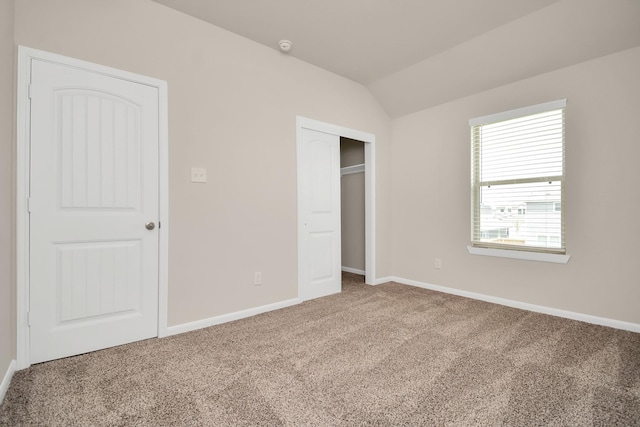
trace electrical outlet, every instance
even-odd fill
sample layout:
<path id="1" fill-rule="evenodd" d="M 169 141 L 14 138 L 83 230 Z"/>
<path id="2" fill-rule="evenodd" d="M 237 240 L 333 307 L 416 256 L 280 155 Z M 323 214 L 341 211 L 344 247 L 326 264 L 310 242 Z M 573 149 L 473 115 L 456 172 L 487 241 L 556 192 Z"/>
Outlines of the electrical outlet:
<path id="1" fill-rule="evenodd" d="M 260 272 L 254 272 L 254 284 L 255 286 L 262 285 L 262 273 Z"/>
<path id="2" fill-rule="evenodd" d="M 191 170 L 191 182 L 198 183 L 206 183 L 207 181 L 206 173 L 206 169 L 204 168 L 192 167 Z"/>
<path id="3" fill-rule="evenodd" d="M 442 262 L 440 258 L 435 258 L 434 268 L 435 267 L 437 269 L 441 269 L 442 267 Z"/>

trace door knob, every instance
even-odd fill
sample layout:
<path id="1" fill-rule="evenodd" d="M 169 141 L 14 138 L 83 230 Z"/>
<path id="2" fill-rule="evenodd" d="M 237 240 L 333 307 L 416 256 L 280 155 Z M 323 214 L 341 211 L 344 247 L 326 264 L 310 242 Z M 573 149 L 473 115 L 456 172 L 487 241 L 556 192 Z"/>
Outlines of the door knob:
<path id="1" fill-rule="evenodd" d="M 155 223 L 152 221 L 150 221 L 145 224 L 145 228 L 148 230 L 153 230 L 155 227 Z"/>

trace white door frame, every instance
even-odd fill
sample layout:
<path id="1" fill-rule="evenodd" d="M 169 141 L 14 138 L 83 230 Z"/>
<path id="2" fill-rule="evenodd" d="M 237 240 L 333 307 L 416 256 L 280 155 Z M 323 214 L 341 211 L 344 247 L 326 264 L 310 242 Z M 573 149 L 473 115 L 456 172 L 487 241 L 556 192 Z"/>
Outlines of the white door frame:
<path id="1" fill-rule="evenodd" d="M 30 367 L 30 345 L 28 320 L 30 283 L 29 272 L 30 235 L 28 202 L 30 183 L 30 107 L 29 88 L 31 81 L 31 64 L 33 58 L 62 64 L 105 75 L 157 88 L 159 97 L 159 261 L 158 337 L 167 336 L 168 250 L 169 223 L 168 218 L 168 106 L 167 83 L 161 80 L 26 47 L 18 46 L 17 102 L 16 178 L 16 351 L 17 370 Z"/>
<path id="2" fill-rule="evenodd" d="M 296 116 L 296 136 L 298 157 L 297 162 L 298 186 L 301 182 L 301 161 L 299 155 L 300 151 L 299 146 L 303 141 L 301 135 L 301 129 L 308 129 L 364 142 L 365 160 L 365 284 L 374 285 L 376 280 L 375 269 L 375 179 L 375 135 L 360 131 L 299 116 Z M 304 283 L 301 276 L 301 261 L 304 255 L 302 251 L 303 246 L 302 241 L 304 234 L 304 216 L 301 209 L 300 198 L 298 198 L 298 296 L 302 295 L 301 287 Z"/>

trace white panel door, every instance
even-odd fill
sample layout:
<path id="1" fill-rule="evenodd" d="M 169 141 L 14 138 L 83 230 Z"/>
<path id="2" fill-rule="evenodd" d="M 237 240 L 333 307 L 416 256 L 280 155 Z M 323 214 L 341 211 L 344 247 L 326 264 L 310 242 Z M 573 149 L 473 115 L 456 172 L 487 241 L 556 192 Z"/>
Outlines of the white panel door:
<path id="1" fill-rule="evenodd" d="M 301 258 L 299 264 L 301 298 L 306 300 L 341 292 L 341 221 L 340 198 L 340 143 L 339 136 L 302 128 L 299 143 L 299 177 L 300 229 Z"/>
<path id="2" fill-rule="evenodd" d="M 33 59 L 30 92 L 31 100 L 30 251 L 30 334 L 31 364 L 158 336 L 158 287 L 159 145 L 159 97 L 157 88 L 61 64 Z M 149 222 L 156 224 L 152 230 L 144 226 Z"/>

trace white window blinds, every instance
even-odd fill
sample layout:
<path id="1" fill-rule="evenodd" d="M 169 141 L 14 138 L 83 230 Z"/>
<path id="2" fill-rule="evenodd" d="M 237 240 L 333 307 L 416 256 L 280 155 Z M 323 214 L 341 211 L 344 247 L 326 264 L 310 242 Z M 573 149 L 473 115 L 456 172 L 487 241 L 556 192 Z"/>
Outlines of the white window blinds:
<path id="1" fill-rule="evenodd" d="M 564 114 L 566 99 L 556 101 L 470 120 L 472 145 L 472 246 L 565 254 L 565 234 L 563 206 L 564 174 Z"/>

